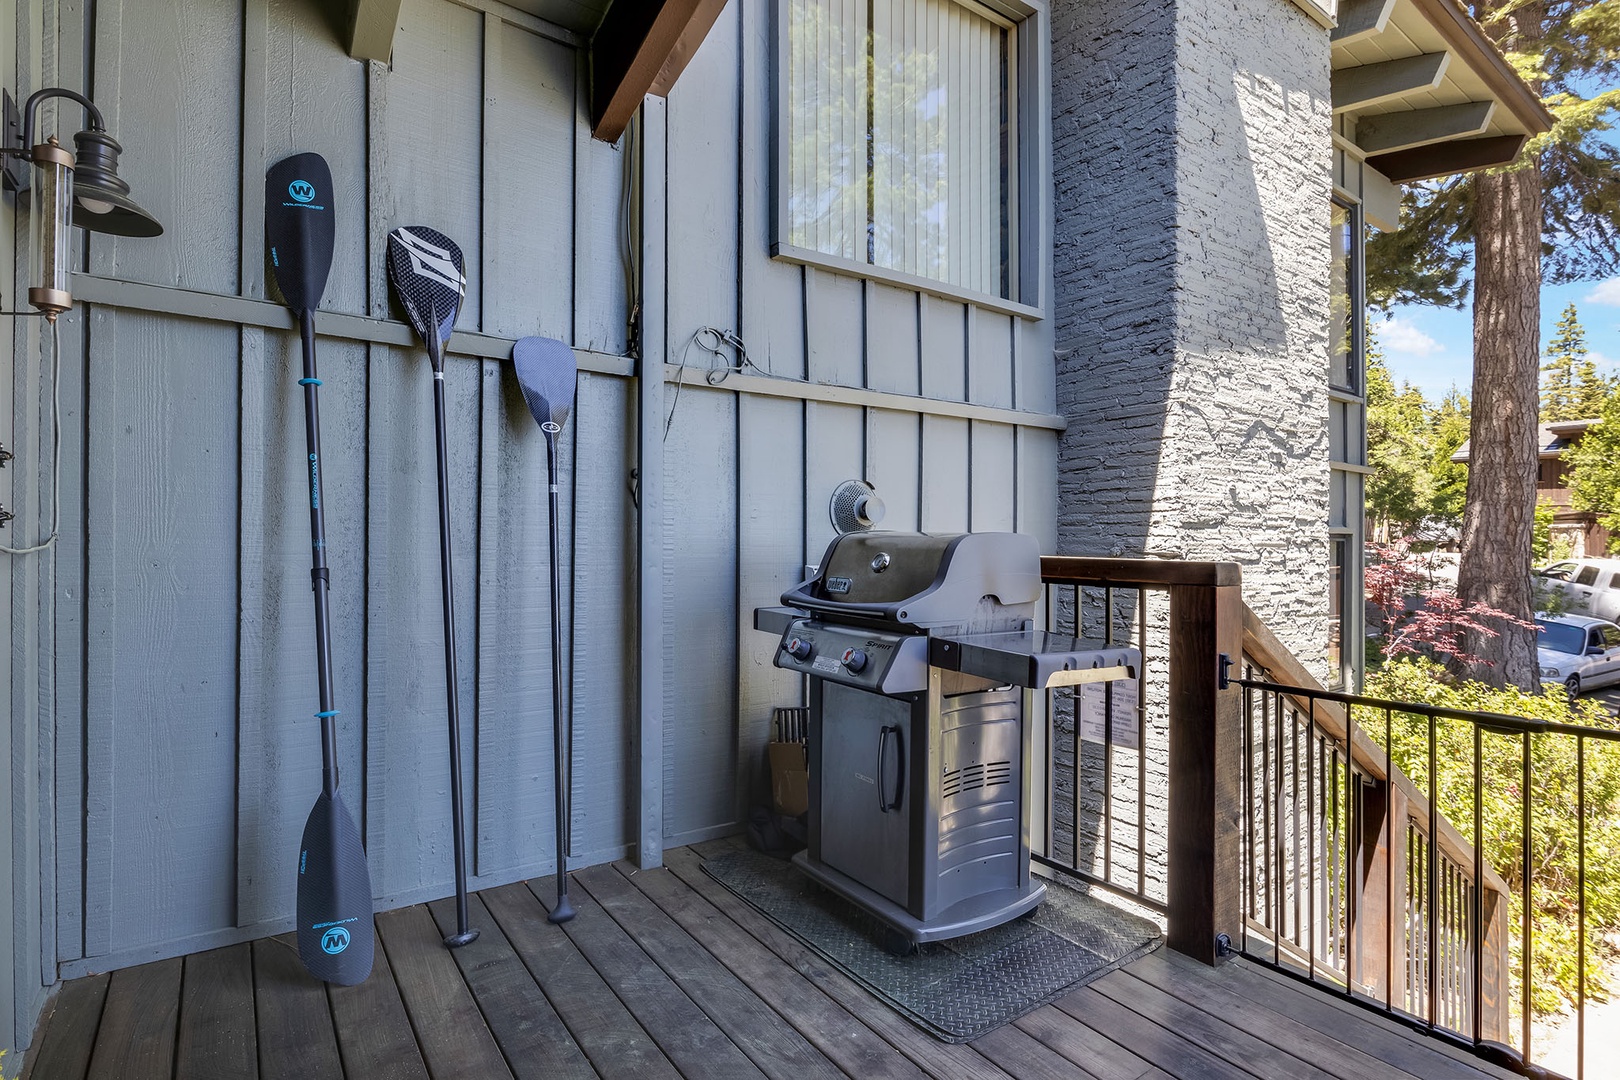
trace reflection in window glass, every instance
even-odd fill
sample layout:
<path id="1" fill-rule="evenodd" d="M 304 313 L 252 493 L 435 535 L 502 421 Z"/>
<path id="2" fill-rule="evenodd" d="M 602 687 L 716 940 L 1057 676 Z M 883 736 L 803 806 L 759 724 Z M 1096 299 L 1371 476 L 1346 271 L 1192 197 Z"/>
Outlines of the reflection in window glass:
<path id="1" fill-rule="evenodd" d="M 1346 685 L 1346 669 L 1345 638 L 1348 607 L 1346 600 L 1348 540 L 1336 538 L 1331 541 L 1331 554 L 1329 570 L 1329 628 L 1327 648 L 1327 663 L 1331 688 L 1339 688 Z"/>
<path id="2" fill-rule="evenodd" d="M 1013 296 L 1016 165 L 1016 80 L 1013 26 L 986 10 L 949 0 L 788 0 L 786 158 L 781 179 L 786 189 L 785 241 L 794 247 L 909 274 L 1004 298 Z"/>
<path id="3" fill-rule="evenodd" d="M 1330 309 L 1329 326 L 1330 380 L 1333 385 L 1355 392 L 1361 392 L 1360 379 L 1361 359 L 1358 353 L 1356 327 L 1365 314 L 1358 302 L 1359 252 L 1359 213 L 1354 208 L 1334 202 L 1331 206 L 1332 261 L 1330 273 Z"/>

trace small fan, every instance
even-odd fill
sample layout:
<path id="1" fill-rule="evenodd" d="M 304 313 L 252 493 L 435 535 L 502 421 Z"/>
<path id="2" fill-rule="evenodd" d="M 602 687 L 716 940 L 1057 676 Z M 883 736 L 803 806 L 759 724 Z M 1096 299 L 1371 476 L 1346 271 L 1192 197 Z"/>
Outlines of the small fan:
<path id="1" fill-rule="evenodd" d="M 870 484 L 860 480 L 848 480 L 839 484 L 833 493 L 830 504 L 830 515 L 833 526 L 839 534 L 870 530 L 882 520 L 885 512 L 885 504 Z"/>

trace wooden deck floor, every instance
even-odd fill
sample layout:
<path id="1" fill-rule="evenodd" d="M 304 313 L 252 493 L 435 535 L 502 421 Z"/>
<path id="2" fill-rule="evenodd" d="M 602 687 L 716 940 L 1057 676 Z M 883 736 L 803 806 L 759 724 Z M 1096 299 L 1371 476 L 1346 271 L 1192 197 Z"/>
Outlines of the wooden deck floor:
<path id="1" fill-rule="evenodd" d="M 668 869 L 639 872 L 627 864 L 578 871 L 571 892 L 580 916 L 561 929 L 543 919 L 554 888 L 549 879 L 488 890 L 472 898 L 479 941 L 453 953 L 439 943 L 454 914 L 447 901 L 380 914 L 374 975 L 358 988 L 328 988 L 304 975 L 290 938 L 263 940 L 66 983 L 42 1023 L 23 1076 L 35 1080 L 161 1080 L 472 1078 L 742 1078 L 1066 1078 L 1108 1080 L 1371 1077 L 1471 1080 L 1511 1075 L 1239 959 L 1212 970 L 1161 950 L 968 1045 L 943 1045 L 874 998 L 701 873 L 704 847 L 667 852 Z"/>

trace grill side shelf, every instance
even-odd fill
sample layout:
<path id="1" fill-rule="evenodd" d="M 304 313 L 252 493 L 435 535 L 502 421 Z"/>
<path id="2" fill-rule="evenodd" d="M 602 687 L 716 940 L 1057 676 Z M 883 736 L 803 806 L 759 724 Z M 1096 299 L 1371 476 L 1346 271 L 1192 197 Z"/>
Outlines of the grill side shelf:
<path id="1" fill-rule="evenodd" d="M 1036 631 L 973 634 L 930 638 L 929 664 L 1010 685 L 1041 689 L 1134 678 L 1141 662 L 1140 649 L 1108 645 L 1104 642 Z"/>

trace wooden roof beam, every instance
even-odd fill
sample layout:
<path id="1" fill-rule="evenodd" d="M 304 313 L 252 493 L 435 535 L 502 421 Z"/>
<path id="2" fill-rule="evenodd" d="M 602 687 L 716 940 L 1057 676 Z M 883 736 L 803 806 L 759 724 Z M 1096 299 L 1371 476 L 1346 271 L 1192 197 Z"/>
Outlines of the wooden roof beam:
<path id="1" fill-rule="evenodd" d="M 349 0 L 348 39 L 348 53 L 353 59 L 387 61 L 391 58 L 392 44 L 398 25 L 402 0 Z"/>
<path id="2" fill-rule="evenodd" d="M 1335 44 L 1347 43 L 1378 35 L 1384 31 L 1393 12 L 1397 0 L 1340 0 L 1337 13 L 1337 26 L 1330 32 L 1330 41 Z"/>
<path id="3" fill-rule="evenodd" d="M 1488 127 L 1496 106 L 1496 101 L 1483 101 L 1410 111 L 1364 116 L 1356 124 L 1355 143 L 1368 155 L 1392 152 L 1444 141 L 1482 134 Z"/>
<path id="4" fill-rule="evenodd" d="M 1331 84 L 1332 108 L 1336 112 L 1359 108 L 1398 98 L 1410 93 L 1438 88 L 1452 58 L 1447 51 L 1419 55 L 1356 67 L 1338 69 L 1332 73 Z"/>
<path id="5" fill-rule="evenodd" d="M 646 95 L 666 96 L 724 7 L 725 0 L 663 0 L 662 4 L 642 0 L 614 0 L 591 44 L 591 107 L 594 138 L 616 142 Z"/>
<path id="6" fill-rule="evenodd" d="M 1515 160 L 1527 139 L 1528 135 L 1509 135 L 1446 142 L 1368 157 L 1367 164 L 1393 182 L 1404 183 L 1508 164 Z"/>

